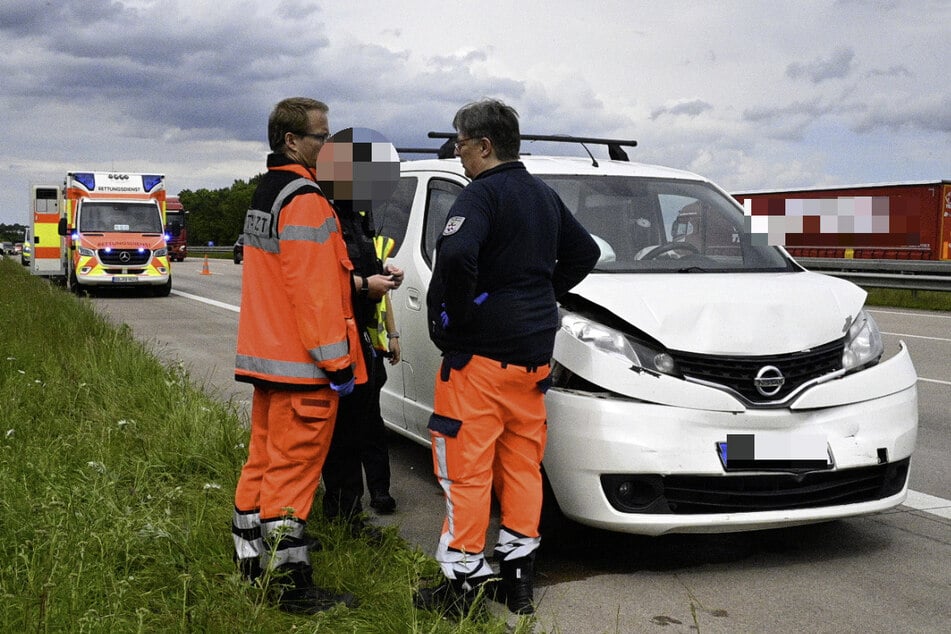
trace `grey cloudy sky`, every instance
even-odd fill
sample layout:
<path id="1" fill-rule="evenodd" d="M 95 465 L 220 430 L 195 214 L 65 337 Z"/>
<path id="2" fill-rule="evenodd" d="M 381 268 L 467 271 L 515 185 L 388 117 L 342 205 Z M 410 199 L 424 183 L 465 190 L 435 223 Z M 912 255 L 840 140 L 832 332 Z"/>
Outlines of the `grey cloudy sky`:
<path id="1" fill-rule="evenodd" d="M 692 170 L 712 178 L 730 191 L 951 178 L 951 3 L 945 0 L 639 1 L 484 0 L 480 2 L 259 0 L 3 0 L 0 15 L 0 222 L 27 222 L 29 184 L 60 182 L 68 169 L 165 172 L 169 191 L 225 187 L 263 171 L 267 116 L 274 103 L 285 96 L 313 96 L 329 103 L 331 128 L 362 127 L 377 129 L 398 146 L 436 145 L 425 133 L 448 130 L 459 105 L 486 96 L 499 97 L 519 109 L 523 132 L 638 139 L 631 159 Z M 522 150 L 538 153 L 552 148 L 527 143 Z"/>

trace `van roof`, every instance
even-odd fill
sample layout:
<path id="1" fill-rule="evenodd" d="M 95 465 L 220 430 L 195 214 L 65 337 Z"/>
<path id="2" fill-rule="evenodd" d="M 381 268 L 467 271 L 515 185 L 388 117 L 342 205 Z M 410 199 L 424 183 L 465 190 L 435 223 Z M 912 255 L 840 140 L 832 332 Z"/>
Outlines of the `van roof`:
<path id="1" fill-rule="evenodd" d="M 708 182 L 706 178 L 690 172 L 662 166 L 633 162 L 599 159 L 597 167 L 593 165 L 591 159 L 583 157 L 528 155 L 518 158 L 532 174 L 565 175 L 607 175 L 630 176 L 646 178 L 672 178 Z M 424 171 L 439 171 L 462 175 L 464 171 L 459 158 L 451 159 L 425 159 L 405 161 L 401 162 L 401 172 Z"/>

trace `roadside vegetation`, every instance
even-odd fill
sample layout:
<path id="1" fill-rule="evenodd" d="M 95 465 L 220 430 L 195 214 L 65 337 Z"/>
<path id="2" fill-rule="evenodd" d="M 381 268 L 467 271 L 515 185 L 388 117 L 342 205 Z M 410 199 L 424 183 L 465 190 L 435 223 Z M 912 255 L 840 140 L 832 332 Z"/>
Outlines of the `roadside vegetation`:
<path id="1" fill-rule="evenodd" d="M 116 328 L 97 315 L 90 303 L 30 275 L 13 258 L 0 261 L 0 529 L 0 622 L 6 632 L 360 632 L 493 633 L 534 631 L 531 616 L 509 621 L 491 617 L 454 621 L 412 608 L 412 592 L 423 580 L 438 579 L 440 569 L 433 559 L 401 540 L 395 528 L 386 528 L 382 545 L 353 538 L 342 527 L 313 519 L 307 528 L 325 547 L 312 555 L 318 582 L 332 589 L 352 591 L 362 602 L 356 610 L 338 609 L 313 617 L 288 615 L 270 606 L 264 590 L 247 586 L 233 569 L 230 527 L 235 482 L 246 453 L 247 432 L 233 406 L 213 401 L 191 383 L 185 368 L 164 366 L 123 327 Z"/>
<path id="2" fill-rule="evenodd" d="M 944 311 L 951 311 L 951 292 L 929 291 L 918 291 L 894 289 L 868 289 L 868 296 L 867 303 L 874 306 L 907 308 L 914 309 Z"/>

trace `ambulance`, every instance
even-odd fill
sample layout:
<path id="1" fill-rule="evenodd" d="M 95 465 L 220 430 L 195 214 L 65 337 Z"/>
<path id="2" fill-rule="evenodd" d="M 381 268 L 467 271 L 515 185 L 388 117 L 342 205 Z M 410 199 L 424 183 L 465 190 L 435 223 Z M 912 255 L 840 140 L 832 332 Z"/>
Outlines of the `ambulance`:
<path id="1" fill-rule="evenodd" d="M 68 289 L 78 293 L 97 287 L 144 287 L 156 296 L 168 296 L 172 285 L 167 243 L 169 237 L 164 233 L 166 196 L 164 175 L 121 172 L 89 172 L 67 172 L 63 186 L 32 185 L 31 190 L 34 245 L 31 272 L 37 275 L 65 278 Z"/>

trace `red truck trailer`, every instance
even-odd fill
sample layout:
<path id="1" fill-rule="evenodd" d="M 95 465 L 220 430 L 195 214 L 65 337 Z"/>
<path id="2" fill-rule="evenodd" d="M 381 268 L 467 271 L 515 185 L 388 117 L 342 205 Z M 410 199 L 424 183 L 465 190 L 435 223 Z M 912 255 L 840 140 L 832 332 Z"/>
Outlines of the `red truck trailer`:
<path id="1" fill-rule="evenodd" d="M 168 239 L 169 260 L 183 262 L 187 256 L 187 225 L 186 220 L 187 212 L 177 196 L 167 196 L 166 201 L 166 232 Z"/>
<path id="2" fill-rule="evenodd" d="M 755 229 L 768 234 L 770 244 L 783 244 L 793 257 L 937 260 L 951 260 L 951 180 L 881 184 L 838 187 L 746 192 L 732 194 L 744 207 Z"/>

